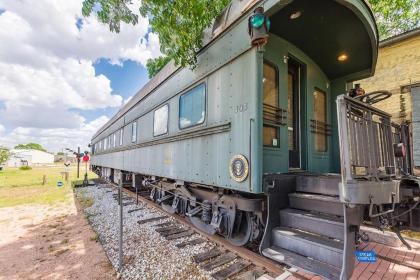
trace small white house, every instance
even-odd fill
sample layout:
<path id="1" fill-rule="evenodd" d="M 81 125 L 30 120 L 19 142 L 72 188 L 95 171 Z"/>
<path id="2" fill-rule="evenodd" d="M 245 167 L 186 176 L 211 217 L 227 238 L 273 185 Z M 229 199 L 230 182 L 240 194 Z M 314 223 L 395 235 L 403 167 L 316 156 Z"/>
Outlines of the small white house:
<path id="1" fill-rule="evenodd" d="M 31 166 L 49 165 L 54 163 L 54 155 L 47 152 L 37 150 L 25 149 L 14 149 L 10 151 L 11 155 L 8 161 L 6 161 L 6 167 L 18 167 L 26 165 Z"/>

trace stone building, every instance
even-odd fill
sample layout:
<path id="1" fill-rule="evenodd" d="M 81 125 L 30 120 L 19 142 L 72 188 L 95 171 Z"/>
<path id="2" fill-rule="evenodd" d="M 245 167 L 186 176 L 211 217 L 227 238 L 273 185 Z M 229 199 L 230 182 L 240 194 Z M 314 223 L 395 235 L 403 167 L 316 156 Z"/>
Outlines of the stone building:
<path id="1" fill-rule="evenodd" d="M 413 160 L 415 166 L 420 167 L 420 27 L 385 40 L 380 42 L 378 59 L 374 77 L 355 82 L 361 84 L 361 87 L 365 89 L 367 93 L 378 90 L 387 90 L 393 93 L 391 97 L 383 101 L 376 104 L 377 107 L 391 114 L 394 122 L 399 123 L 407 121 L 411 124 L 411 128 L 413 139 Z"/>

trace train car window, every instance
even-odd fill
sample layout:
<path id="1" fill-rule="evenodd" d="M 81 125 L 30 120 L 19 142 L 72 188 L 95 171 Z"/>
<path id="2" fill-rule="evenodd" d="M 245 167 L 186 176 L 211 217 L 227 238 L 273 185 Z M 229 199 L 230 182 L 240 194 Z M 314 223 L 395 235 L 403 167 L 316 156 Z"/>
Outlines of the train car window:
<path id="1" fill-rule="evenodd" d="M 137 122 L 133 122 L 131 128 L 131 142 L 134 143 L 137 141 Z"/>
<path id="2" fill-rule="evenodd" d="M 320 123 L 320 125 L 326 125 L 327 119 L 326 93 L 320 90 L 316 89 L 313 93 L 313 114 L 314 120 Z M 314 145 L 315 151 L 320 152 L 326 152 L 328 147 L 327 146 L 327 135 L 325 134 L 318 133 L 314 134 Z"/>
<path id="3" fill-rule="evenodd" d="M 179 103 L 179 127 L 182 129 L 190 127 L 204 123 L 205 117 L 206 91 L 204 82 L 180 96 Z"/>
<path id="4" fill-rule="evenodd" d="M 168 132 L 168 121 L 169 105 L 167 104 L 154 111 L 154 116 L 153 135 L 157 136 L 165 134 Z"/>
<path id="5" fill-rule="evenodd" d="M 275 147 L 279 147 L 279 131 L 277 113 L 279 110 L 279 103 L 278 80 L 278 71 L 275 67 L 268 63 L 264 63 L 263 70 L 263 114 L 264 118 L 263 133 L 263 142 L 264 146 Z"/>
<path id="6" fill-rule="evenodd" d="M 119 145 L 122 146 L 123 144 L 123 129 L 121 129 L 119 135 Z"/>

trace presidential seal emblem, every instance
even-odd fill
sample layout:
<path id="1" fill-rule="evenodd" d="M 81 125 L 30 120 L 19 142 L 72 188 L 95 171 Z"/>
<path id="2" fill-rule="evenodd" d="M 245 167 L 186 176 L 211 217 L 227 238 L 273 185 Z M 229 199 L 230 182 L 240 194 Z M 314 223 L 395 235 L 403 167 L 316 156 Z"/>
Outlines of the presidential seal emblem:
<path id="1" fill-rule="evenodd" d="M 249 165 L 247 160 L 245 156 L 241 155 L 236 155 L 234 156 L 233 156 L 230 162 L 230 174 L 233 179 L 238 182 L 242 182 L 247 178 L 249 170 Z"/>

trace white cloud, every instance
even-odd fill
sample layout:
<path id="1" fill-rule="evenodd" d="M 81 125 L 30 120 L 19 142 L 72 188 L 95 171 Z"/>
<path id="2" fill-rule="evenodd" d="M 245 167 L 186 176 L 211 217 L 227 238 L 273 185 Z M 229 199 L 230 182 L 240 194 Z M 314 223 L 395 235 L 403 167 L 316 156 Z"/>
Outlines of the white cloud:
<path id="1" fill-rule="evenodd" d="M 0 121 L 13 129 L 8 136 L 17 141 L 37 137 L 44 140 L 49 139 L 47 133 L 63 134 L 75 132 L 74 130 L 85 129 L 100 122 L 104 118 L 89 122 L 72 109 L 88 110 L 121 106 L 124 102 L 121 96 L 112 91 L 109 78 L 96 74 L 93 64 L 99 59 L 105 59 L 114 64 L 121 64 L 126 59 L 145 65 L 147 60 L 160 55 L 158 36 L 152 33 L 147 34 L 149 30 L 148 18 L 139 17 L 139 22 L 136 26 L 123 24 L 119 34 L 110 32 L 108 26 L 98 22 L 95 15 L 84 19 L 81 14 L 82 0 L 28 0 L 14 1 L 0 0 L 0 8 L 6 11 L 0 15 L 0 78 L 0 103 L 4 103 L 0 111 Z M 133 1 L 132 10 L 137 12 L 140 1 Z M 76 27 L 76 21 L 82 19 L 82 28 Z M 88 131 L 93 134 L 100 126 Z M 0 135 L 6 131 L 0 125 Z M 55 146 L 54 141 L 50 138 L 51 147 Z M 0 142 L 7 140 L 3 137 Z"/>
<path id="2" fill-rule="evenodd" d="M 13 129 L 10 133 L 2 134 L 1 129 L 2 125 L 0 125 L 0 143 L 5 146 L 11 148 L 20 143 L 36 142 L 47 148 L 50 152 L 56 152 L 61 151 L 62 148 L 68 148 L 73 149 L 80 146 L 82 150 L 86 150 L 92 134 L 96 132 L 96 130 L 107 122 L 109 118 L 105 116 L 102 116 L 90 122 L 81 122 L 79 127 L 71 129 L 65 128 L 47 128 L 17 127 Z"/>

